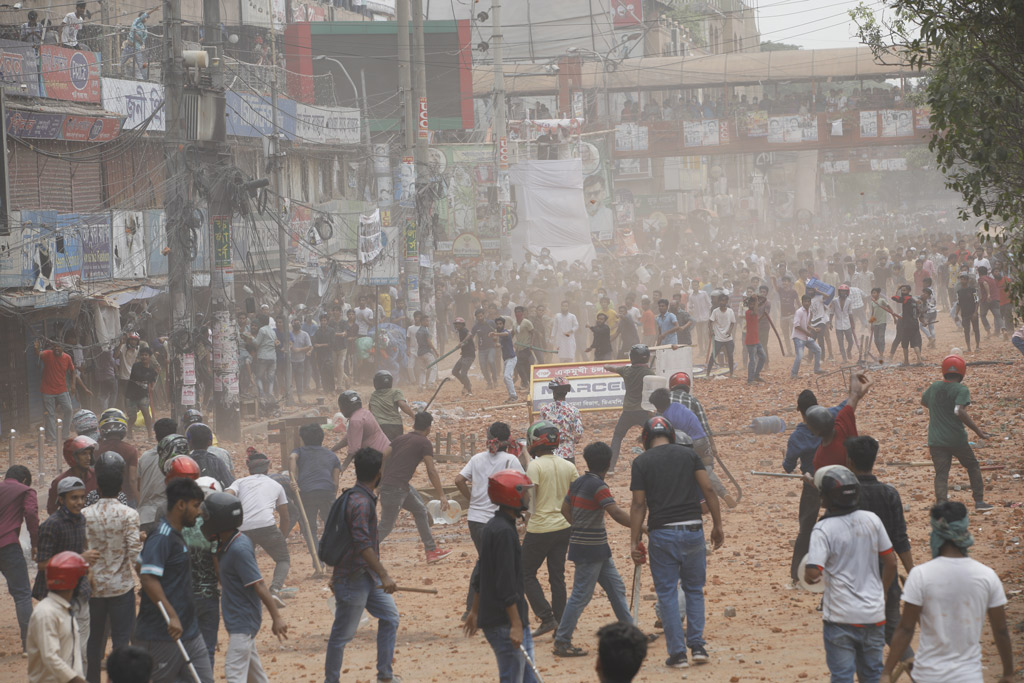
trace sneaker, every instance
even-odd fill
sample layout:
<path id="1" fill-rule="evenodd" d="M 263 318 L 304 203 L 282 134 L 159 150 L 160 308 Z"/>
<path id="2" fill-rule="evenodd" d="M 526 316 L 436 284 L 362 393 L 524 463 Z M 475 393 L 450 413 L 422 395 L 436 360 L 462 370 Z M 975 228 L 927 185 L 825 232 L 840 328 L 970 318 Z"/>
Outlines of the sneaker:
<path id="1" fill-rule="evenodd" d="M 298 592 L 298 587 L 286 587 L 288 586 L 284 587 L 275 592 L 282 598 L 287 598 L 294 597 Z"/>
<path id="2" fill-rule="evenodd" d="M 588 652 L 579 647 L 571 645 L 571 642 L 566 642 L 556 641 L 555 640 L 553 654 L 558 657 L 576 657 L 587 656 Z"/>
<path id="3" fill-rule="evenodd" d="M 288 606 L 276 593 L 271 593 L 271 597 L 274 602 L 276 607 L 280 610 Z"/>
<path id="4" fill-rule="evenodd" d="M 393 675 L 392 678 L 388 679 L 377 678 L 378 683 L 402 683 L 402 678 L 397 675 Z"/>
<path id="5" fill-rule="evenodd" d="M 682 652 L 669 656 L 665 661 L 665 666 L 672 668 L 687 668 L 688 664 L 686 652 L 682 650 Z"/>
<path id="6" fill-rule="evenodd" d="M 693 660 L 697 664 L 709 662 L 709 656 L 704 646 L 700 645 L 690 647 Z"/>
<path id="7" fill-rule="evenodd" d="M 980 502 L 976 502 L 975 507 L 976 511 L 981 512 L 985 512 L 990 511 L 994 509 L 993 505 L 983 501 L 978 501 Z"/>
<path id="8" fill-rule="evenodd" d="M 430 564 L 438 562 L 449 556 L 452 552 L 452 550 L 448 549 L 437 548 L 431 551 L 426 551 L 426 555 L 427 563 Z"/>
<path id="9" fill-rule="evenodd" d="M 558 626 L 558 622 L 551 618 L 549 618 L 541 623 L 536 630 L 532 633 L 532 637 L 536 638 L 547 633 L 555 630 Z"/>

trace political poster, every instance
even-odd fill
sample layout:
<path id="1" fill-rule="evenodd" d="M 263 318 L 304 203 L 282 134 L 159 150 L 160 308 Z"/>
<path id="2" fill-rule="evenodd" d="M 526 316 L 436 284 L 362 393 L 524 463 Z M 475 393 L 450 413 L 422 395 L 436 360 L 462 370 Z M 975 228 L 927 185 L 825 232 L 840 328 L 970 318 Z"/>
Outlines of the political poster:
<path id="1" fill-rule="evenodd" d="M 684 143 L 684 147 L 699 147 L 703 145 L 703 141 L 704 131 L 702 122 L 698 121 L 683 121 Z"/>
<path id="2" fill-rule="evenodd" d="M 79 219 L 79 230 L 81 235 L 83 255 L 82 282 L 93 282 L 110 280 L 113 276 L 111 233 L 111 217 L 109 213 L 98 213 L 94 214 L 80 214 Z"/>
<path id="3" fill-rule="evenodd" d="M 869 111 L 860 111 L 860 138 L 873 138 L 878 137 L 878 128 L 877 111 L 873 110 Z"/>
<path id="4" fill-rule="evenodd" d="M 620 410 L 625 393 L 625 384 L 620 375 L 604 370 L 605 363 L 595 362 L 575 362 L 532 366 L 529 400 L 530 419 L 539 412 L 543 406 L 554 401 L 548 384 L 555 376 L 562 376 L 567 380 L 572 388 L 565 401 L 581 411 Z M 627 360 L 608 361 L 609 366 L 623 367 L 629 364 Z"/>
<path id="5" fill-rule="evenodd" d="M 747 137 L 767 137 L 769 134 L 769 118 L 766 110 L 756 110 L 745 113 Z"/>

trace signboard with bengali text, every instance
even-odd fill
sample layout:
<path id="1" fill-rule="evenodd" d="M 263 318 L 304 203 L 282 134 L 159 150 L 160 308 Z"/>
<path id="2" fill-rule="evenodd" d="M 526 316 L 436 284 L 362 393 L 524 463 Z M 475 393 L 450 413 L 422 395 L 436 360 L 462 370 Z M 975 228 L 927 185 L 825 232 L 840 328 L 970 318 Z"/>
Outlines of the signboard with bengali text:
<path id="1" fill-rule="evenodd" d="M 544 405 L 554 402 L 548 384 L 555 376 L 561 376 L 568 380 L 572 388 L 565 401 L 581 411 L 621 410 L 625 389 L 624 380 L 617 374 L 606 371 L 604 365 L 624 367 L 630 364 L 627 360 L 615 360 L 607 363 L 595 362 L 581 362 L 535 365 L 531 367 L 531 379 L 528 406 L 532 420 Z"/>
<path id="2" fill-rule="evenodd" d="M 100 53 L 70 49 L 51 45 L 41 45 L 39 55 L 45 97 L 76 102 L 101 103 L 101 80 Z"/>

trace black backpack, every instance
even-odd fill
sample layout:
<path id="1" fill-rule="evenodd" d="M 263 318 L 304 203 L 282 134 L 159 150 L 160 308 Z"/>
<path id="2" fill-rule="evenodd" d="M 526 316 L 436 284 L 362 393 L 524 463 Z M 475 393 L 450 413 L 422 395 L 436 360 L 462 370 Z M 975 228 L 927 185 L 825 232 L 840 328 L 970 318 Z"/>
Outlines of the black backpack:
<path id="1" fill-rule="evenodd" d="M 324 525 L 324 530 L 318 545 L 317 555 L 321 562 L 328 566 L 336 566 L 352 547 L 352 539 L 350 531 L 345 521 L 345 512 L 349 496 L 360 488 L 353 487 L 343 491 L 332 505 Z M 364 490 L 360 490 L 360 494 L 369 497 Z M 377 513 L 374 505 L 374 515 Z"/>

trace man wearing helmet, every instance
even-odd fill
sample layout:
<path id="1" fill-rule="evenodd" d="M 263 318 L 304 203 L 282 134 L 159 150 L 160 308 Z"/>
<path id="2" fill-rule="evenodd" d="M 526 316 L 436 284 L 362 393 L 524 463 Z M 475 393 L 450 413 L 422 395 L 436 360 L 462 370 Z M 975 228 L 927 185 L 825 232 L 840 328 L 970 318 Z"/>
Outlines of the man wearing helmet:
<path id="1" fill-rule="evenodd" d="M 539 416 L 541 420 L 551 421 L 559 428 L 559 445 L 555 451 L 556 455 L 575 464 L 575 445 L 582 439 L 584 428 L 579 410 L 565 400 L 572 387 L 568 380 L 561 376 L 556 376 L 548 385 L 552 395 L 553 401 L 542 406 Z"/>
<path id="2" fill-rule="evenodd" d="M 463 387 L 462 396 L 472 396 L 472 386 L 469 376 L 469 371 L 475 359 L 476 351 L 472 334 L 467 330 L 465 320 L 458 316 L 453 324 L 458 336 L 458 342 L 460 350 L 460 356 L 452 370 L 452 375 L 458 379 Z"/>
<path id="3" fill-rule="evenodd" d="M 540 624 L 532 636 L 537 637 L 556 629 L 564 611 L 567 599 L 565 579 L 565 561 L 571 534 L 571 525 L 561 513 L 562 504 L 571 484 L 579 476 L 575 465 L 556 455 L 560 434 L 557 426 L 547 421 L 538 421 L 529 428 L 527 434 L 527 449 L 533 459 L 528 465 L 526 474 L 534 485 L 535 505 L 527 525 L 527 532 L 522 544 L 523 570 L 527 598 Z M 552 602 L 547 601 L 537 575 L 538 569 L 546 562 Z"/>
<path id="4" fill-rule="evenodd" d="M 60 480 L 57 490 L 59 508 L 39 525 L 36 558 L 38 572 L 33 586 L 32 597 L 41 601 L 47 594 L 46 570 L 49 561 L 62 552 L 69 551 L 82 554 L 87 562 L 92 563 L 98 559 L 97 550 L 87 550 L 86 525 L 81 512 L 85 506 L 86 488 L 82 480 L 72 475 Z M 71 602 L 71 608 L 78 623 L 82 662 L 86 660 L 86 645 L 90 632 L 90 614 L 88 605 L 92 587 L 88 580 L 80 580 Z"/>
<path id="5" fill-rule="evenodd" d="M 101 438 L 97 446 L 97 453 L 113 451 L 121 455 L 126 463 L 126 467 L 122 489 L 128 499 L 129 505 L 136 506 L 139 498 L 138 489 L 138 451 L 134 446 L 124 440 L 128 431 L 128 419 L 120 409 L 107 409 L 100 417 L 99 425 Z"/>
<path id="6" fill-rule="evenodd" d="M 666 666 L 679 669 L 688 666 L 686 649 L 689 645 L 695 663 L 708 662 L 703 633 L 705 615 L 703 591 L 706 573 L 706 544 L 701 515 L 701 499 L 705 500 L 714 522 L 710 538 L 715 549 L 722 545 L 724 536 L 718 499 L 701 459 L 692 448 L 676 444 L 674 427 L 665 417 L 655 416 L 644 422 L 642 437 L 645 452 L 633 460 L 630 487 L 632 498 L 630 510 L 631 555 L 636 566 L 646 562 L 646 555 L 641 539 L 645 518 L 649 533 L 651 575 L 656 589 L 668 654 Z M 685 636 L 679 611 L 678 589 L 680 585 L 685 596 L 687 626 Z"/>
<path id="7" fill-rule="evenodd" d="M 60 503 L 59 493 L 60 482 L 67 478 L 75 478 L 81 480 L 87 493 L 97 489 L 95 474 L 92 469 L 97 442 L 86 436 L 79 436 L 65 440 L 63 447 L 63 458 L 70 467 L 53 480 L 49 489 L 46 508 L 48 515 L 53 515 L 57 510 Z"/>
<path id="8" fill-rule="evenodd" d="M 90 634 L 87 644 L 87 682 L 100 683 L 102 661 L 106 645 L 108 623 L 113 649 L 129 645 L 135 614 L 135 576 L 133 570 L 134 562 L 142 548 L 139 532 L 139 514 L 118 500 L 125 471 L 124 459 L 115 452 L 104 452 L 98 458 L 95 466 L 99 500 L 94 504 L 83 508 L 82 515 L 85 519 L 87 547 L 97 550 L 98 556 L 92 564 L 93 594 L 89 601 L 90 621 Z"/>
<path id="9" fill-rule="evenodd" d="M 255 640 L 262 623 L 262 604 L 266 606 L 272 618 L 272 631 L 275 636 L 287 638 L 287 625 L 278 610 L 281 605 L 268 590 L 256 562 L 253 543 L 247 535 L 239 532 L 244 521 L 243 506 L 240 500 L 230 493 L 214 492 L 205 497 L 201 507 L 204 533 L 208 538 L 217 542 L 218 572 L 222 591 L 221 610 L 229 641 L 225 656 L 225 673 L 227 681 L 268 681 L 257 651 Z"/>
<path id="10" fill-rule="evenodd" d="M 630 349 L 630 366 L 602 366 L 605 371 L 617 374 L 622 377 L 625 390 L 622 411 L 614 429 L 611 446 L 613 454 L 609 475 L 614 473 L 620 450 L 622 441 L 630 429 L 635 426 L 642 426 L 651 415 L 641 407 L 644 377 L 655 374 L 649 366 L 650 350 L 646 345 L 639 344 Z"/>
<path id="11" fill-rule="evenodd" d="M 826 512 L 813 528 L 804 573 L 805 582 L 812 585 L 824 579 L 825 585 L 822 609 L 826 661 L 834 681 L 853 681 L 855 672 L 860 681 L 879 681 L 883 666 L 885 608 L 884 587 L 896 579 L 897 559 L 885 528 L 876 514 L 858 508 L 860 484 L 856 476 L 843 465 L 828 465 L 815 470 L 814 480 Z"/>
<path id="12" fill-rule="evenodd" d="M 401 390 L 393 387 L 393 374 L 386 370 L 380 370 L 375 373 L 373 380 L 374 390 L 370 397 L 369 409 L 384 433 L 390 441 L 403 434 L 404 430 L 401 413 L 405 414 L 414 419 L 416 413 L 411 408 Z"/>
<path id="13" fill-rule="evenodd" d="M 341 474 L 351 462 L 355 452 L 366 446 L 382 452 L 390 445 L 390 441 L 384 433 L 371 412 L 367 409 L 363 408 L 361 398 L 358 393 L 352 390 L 348 390 L 339 395 L 338 402 L 340 411 L 349 422 L 346 436 L 331 449 L 335 452 L 347 447 L 349 454 L 341 465 Z"/>
<path id="14" fill-rule="evenodd" d="M 219 458 L 233 475 L 233 462 L 229 453 L 226 449 L 217 446 L 217 438 L 215 433 L 211 429 L 212 437 L 212 445 L 207 448 L 208 452 Z M 201 423 L 205 423 L 204 416 L 199 410 L 193 409 L 189 409 L 184 414 L 182 418 L 182 433 L 187 433 L 188 428 L 193 424 Z"/>
<path id="15" fill-rule="evenodd" d="M 814 472 L 828 465 L 845 465 L 847 456 L 845 445 L 845 439 L 858 436 L 855 411 L 861 400 L 874 384 L 874 380 L 866 374 L 851 373 L 849 395 L 845 404 L 834 417 L 831 412 L 822 406 L 812 406 L 804 415 L 804 420 L 811 432 L 821 440 L 813 459 Z"/>
<path id="16" fill-rule="evenodd" d="M 77 435 L 86 436 L 95 440 L 99 440 L 99 426 L 98 419 L 93 412 L 85 409 L 81 409 L 74 414 L 72 421 L 72 427 L 75 431 Z"/>
<path id="17" fill-rule="evenodd" d="M 988 434 L 982 431 L 967 412 L 967 406 L 971 403 L 969 390 L 963 382 L 966 372 L 966 363 L 961 356 L 951 355 L 944 359 L 941 366 L 943 379 L 932 383 L 922 395 L 921 405 L 928 409 L 929 418 L 928 437 L 928 447 L 935 471 L 934 488 L 937 504 L 948 500 L 948 476 L 954 456 L 968 472 L 976 510 L 981 511 L 991 510 L 993 506 L 984 501 L 984 482 L 977 459 L 970 444 L 966 428 L 970 428 L 981 440 L 989 439 Z"/>
<path id="18" fill-rule="evenodd" d="M 142 592 L 133 634 L 133 644 L 149 653 L 154 661 L 153 683 L 171 683 L 189 678 L 189 672 L 176 640 L 184 647 L 202 683 L 212 683 L 213 677 L 211 660 L 198 623 L 189 555 L 182 532 L 184 528 L 193 526 L 200 515 L 204 494 L 195 481 L 179 477 L 168 484 L 166 517 L 161 518 L 156 531 L 147 537 L 138 559 Z M 162 605 L 168 616 L 168 621 L 164 620 L 158 605 Z"/>
<path id="19" fill-rule="evenodd" d="M 498 509 L 482 530 L 480 541 L 480 556 L 472 579 L 473 603 L 464 625 L 464 632 L 469 636 L 475 635 L 478 628 L 482 629 L 497 659 L 500 680 L 535 683 L 536 679 L 522 656 L 520 648 L 524 648 L 532 660 L 534 656 L 533 642 L 529 628 L 527 601 L 525 597 L 524 557 L 516 527 L 516 521 L 529 506 L 534 487 L 529 477 L 521 472 L 513 470 L 505 470 L 488 477 L 488 498 Z"/>
<path id="20" fill-rule="evenodd" d="M 84 680 L 85 671 L 82 653 L 76 641 L 79 626 L 70 606 L 77 588 L 88 573 L 90 565 L 80 554 L 68 550 L 55 555 L 45 568 L 47 595 L 36 605 L 29 622 L 26 649 L 28 657 L 28 681 L 70 681 L 78 683 Z"/>

